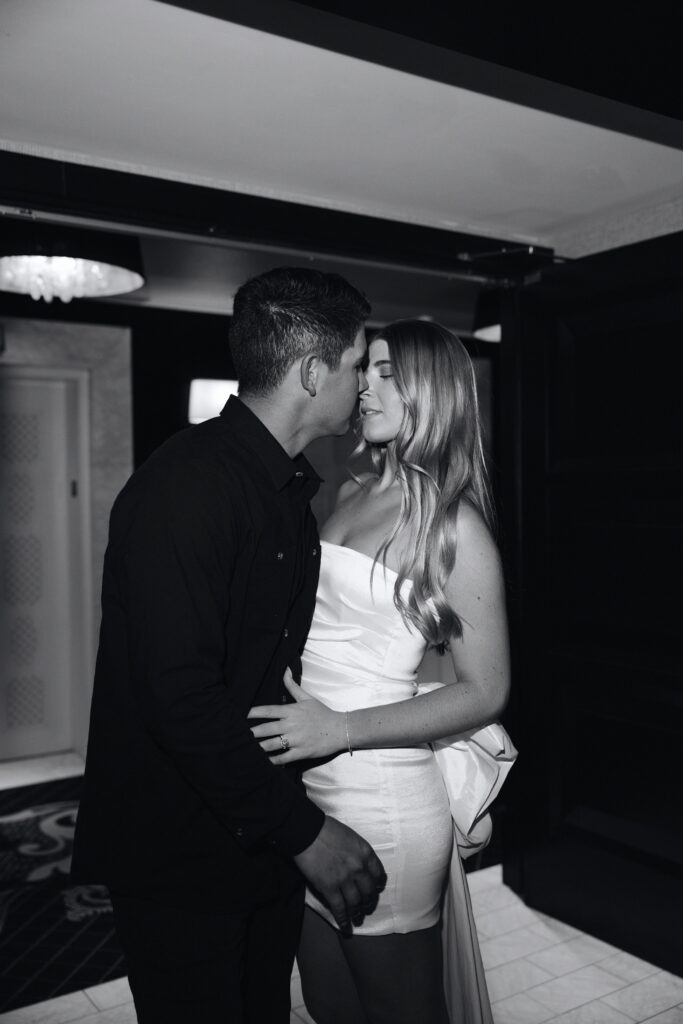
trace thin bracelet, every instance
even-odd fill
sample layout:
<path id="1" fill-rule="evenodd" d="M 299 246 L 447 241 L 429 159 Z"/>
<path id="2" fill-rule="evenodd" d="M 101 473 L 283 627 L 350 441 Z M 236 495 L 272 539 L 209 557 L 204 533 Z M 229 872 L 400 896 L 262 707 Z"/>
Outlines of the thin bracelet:
<path id="1" fill-rule="evenodd" d="M 353 750 L 351 746 L 350 738 L 349 733 L 348 716 L 349 712 L 347 710 L 345 713 L 345 723 L 347 743 L 349 755 L 352 756 L 353 754 Z"/>

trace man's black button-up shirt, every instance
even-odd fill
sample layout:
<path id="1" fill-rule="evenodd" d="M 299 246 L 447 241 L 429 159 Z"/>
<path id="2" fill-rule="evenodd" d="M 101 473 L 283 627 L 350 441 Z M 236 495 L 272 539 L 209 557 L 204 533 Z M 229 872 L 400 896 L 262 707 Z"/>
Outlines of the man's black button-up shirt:
<path id="1" fill-rule="evenodd" d="M 308 503 L 321 481 L 302 454 L 292 460 L 260 421 L 240 400 L 232 397 L 219 417 L 171 437 L 131 478 L 113 505 L 103 579 L 102 621 L 94 690 L 84 792 L 79 814 L 73 868 L 75 879 L 100 881 L 125 893 L 154 890 L 173 903 L 211 892 L 215 903 L 232 908 L 266 896 L 269 858 L 298 853 L 314 841 L 324 816 L 307 798 L 295 771 L 273 766 L 252 735 L 246 717 L 251 706 L 286 700 L 282 678 L 287 665 L 297 674 L 315 603 L 320 554 L 317 528 Z"/>

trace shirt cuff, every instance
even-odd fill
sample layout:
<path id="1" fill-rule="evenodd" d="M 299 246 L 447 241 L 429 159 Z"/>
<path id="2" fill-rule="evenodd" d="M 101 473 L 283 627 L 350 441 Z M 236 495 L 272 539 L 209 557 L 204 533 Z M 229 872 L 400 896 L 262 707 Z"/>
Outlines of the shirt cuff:
<path id="1" fill-rule="evenodd" d="M 322 828 L 325 817 L 324 813 L 309 800 L 302 794 L 295 802 L 286 820 L 271 832 L 269 838 L 284 853 L 292 857 L 304 851 L 317 837 Z"/>

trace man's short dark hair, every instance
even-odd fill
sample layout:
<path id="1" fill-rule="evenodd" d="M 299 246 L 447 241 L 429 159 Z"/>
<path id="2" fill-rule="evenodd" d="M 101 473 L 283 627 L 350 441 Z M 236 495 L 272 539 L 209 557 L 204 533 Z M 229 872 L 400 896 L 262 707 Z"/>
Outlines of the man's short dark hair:
<path id="1" fill-rule="evenodd" d="M 280 385 L 294 362 L 313 351 L 332 370 L 338 369 L 343 352 L 353 344 L 358 331 L 370 314 L 371 308 L 365 297 L 341 276 L 306 268 L 283 267 L 271 270 L 246 282 L 236 293 L 230 331 L 230 349 L 241 392 L 256 394 L 268 393 Z"/>

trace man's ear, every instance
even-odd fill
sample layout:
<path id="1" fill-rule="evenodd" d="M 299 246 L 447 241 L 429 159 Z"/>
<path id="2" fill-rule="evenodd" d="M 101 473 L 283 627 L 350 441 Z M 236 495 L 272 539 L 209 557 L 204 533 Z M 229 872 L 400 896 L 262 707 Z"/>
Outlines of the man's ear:
<path id="1" fill-rule="evenodd" d="M 300 366 L 301 383 L 303 388 L 308 392 L 311 397 L 315 396 L 317 392 L 319 366 L 320 360 L 315 353 L 308 353 L 302 360 Z"/>

